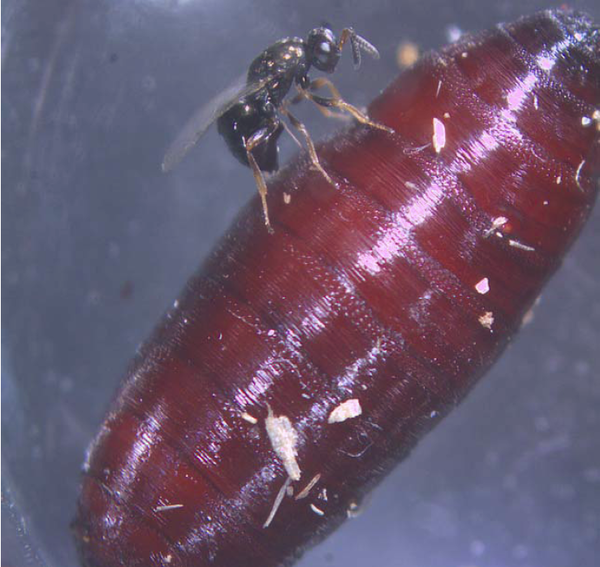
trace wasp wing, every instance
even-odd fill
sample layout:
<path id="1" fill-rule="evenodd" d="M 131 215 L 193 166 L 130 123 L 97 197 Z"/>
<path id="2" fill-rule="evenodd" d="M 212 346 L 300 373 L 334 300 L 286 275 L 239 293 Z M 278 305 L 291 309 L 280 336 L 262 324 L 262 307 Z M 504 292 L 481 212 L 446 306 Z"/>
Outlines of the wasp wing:
<path id="1" fill-rule="evenodd" d="M 264 87 L 268 81 L 259 81 L 251 83 L 246 83 L 246 76 L 242 75 L 237 81 L 217 95 L 211 100 L 199 108 L 191 117 L 170 146 L 164 157 L 162 164 L 162 172 L 168 172 L 176 166 L 205 133 L 213 122 L 243 98 L 257 92 Z"/>

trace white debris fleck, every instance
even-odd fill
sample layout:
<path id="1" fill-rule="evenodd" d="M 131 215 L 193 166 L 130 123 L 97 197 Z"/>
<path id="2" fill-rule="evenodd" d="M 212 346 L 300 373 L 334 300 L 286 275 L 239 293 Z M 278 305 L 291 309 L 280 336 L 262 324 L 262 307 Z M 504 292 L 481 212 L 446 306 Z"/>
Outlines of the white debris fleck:
<path id="1" fill-rule="evenodd" d="M 433 135 L 432 139 L 435 152 L 439 154 L 446 144 L 446 136 L 445 127 L 442 121 L 434 117 L 433 120 Z"/>
<path id="2" fill-rule="evenodd" d="M 558 176 L 556 179 L 556 184 L 559 185 L 562 183 L 562 176 Z"/>
<path id="3" fill-rule="evenodd" d="M 503 226 L 508 222 L 508 218 L 507 218 L 503 216 L 500 216 L 495 218 L 492 222 L 492 226 L 484 233 L 484 238 L 487 238 L 495 231 Z"/>
<path id="4" fill-rule="evenodd" d="M 354 518 L 358 517 L 361 513 L 362 511 L 359 506 L 360 505 L 356 502 L 350 502 L 350 503 L 346 511 L 348 519 L 349 518 Z"/>
<path id="5" fill-rule="evenodd" d="M 165 563 L 170 564 L 173 558 L 172 554 L 169 554 L 164 557 L 164 559 Z"/>
<path id="6" fill-rule="evenodd" d="M 250 414 L 246 412 L 245 412 L 241 414 L 242 419 L 254 425 L 258 423 L 258 421 L 255 417 Z"/>
<path id="7" fill-rule="evenodd" d="M 448 42 L 451 43 L 457 42 L 463 34 L 463 31 L 455 24 L 451 24 L 446 27 L 445 34 Z"/>
<path id="8" fill-rule="evenodd" d="M 465 59 L 468 57 L 468 52 L 462 52 L 461 55 L 462 58 Z"/>
<path id="9" fill-rule="evenodd" d="M 313 504 L 311 502 L 310 507 L 314 513 L 315 512 L 318 516 L 324 516 L 324 511 L 320 509 Z"/>
<path id="10" fill-rule="evenodd" d="M 153 510 L 158 513 L 170 510 L 178 509 L 183 507 L 183 504 L 174 504 L 170 505 L 164 505 L 158 506 Z"/>
<path id="11" fill-rule="evenodd" d="M 436 410 L 432 410 L 430 414 L 430 418 L 434 418 L 438 416 L 438 412 Z"/>
<path id="12" fill-rule="evenodd" d="M 489 285 L 489 281 L 487 277 L 486 277 L 482 279 L 475 285 L 475 287 L 476 291 L 481 294 L 484 295 L 488 293 L 490 289 Z"/>
<path id="13" fill-rule="evenodd" d="M 585 116 L 581 118 L 581 122 L 582 126 L 587 127 L 593 122 L 592 118 Z"/>
<path id="14" fill-rule="evenodd" d="M 283 199 L 285 204 L 289 204 L 291 201 L 291 194 L 283 192 Z"/>
<path id="15" fill-rule="evenodd" d="M 274 417 L 270 407 L 268 407 L 269 414 L 265 421 L 265 427 L 274 451 L 281 461 L 290 478 L 295 481 L 299 480 L 301 476 L 300 468 L 296 460 L 297 454 L 296 444 L 297 442 L 297 434 L 292 425 L 288 417 L 284 416 Z"/>
<path id="16" fill-rule="evenodd" d="M 440 80 L 439 79 L 438 83 L 435 97 L 438 98 L 441 90 L 442 85 L 442 81 Z"/>
<path id="17" fill-rule="evenodd" d="M 531 252 L 535 251 L 535 248 L 524 244 L 514 239 L 510 239 L 508 244 L 512 247 L 520 249 L 526 251 Z"/>
<path id="18" fill-rule="evenodd" d="M 307 485 L 301 492 L 296 495 L 295 500 L 298 500 L 306 498 L 314 486 L 317 484 L 321 477 L 321 473 L 317 473 L 311 480 Z"/>
<path id="19" fill-rule="evenodd" d="M 539 110 L 539 101 L 537 95 L 534 94 L 533 97 L 533 104 L 535 109 L 538 110 Z"/>
<path id="20" fill-rule="evenodd" d="M 480 324 L 484 327 L 491 330 L 494 319 L 493 312 L 489 311 L 487 311 L 482 315 L 478 318 Z"/>
<path id="21" fill-rule="evenodd" d="M 267 336 L 271 337 L 275 335 L 276 333 L 277 332 L 273 329 L 269 329 L 267 332 Z"/>
<path id="22" fill-rule="evenodd" d="M 287 491 L 288 486 L 291 484 L 292 480 L 289 476 L 285 481 L 278 493 L 275 499 L 274 503 L 267 519 L 263 525 L 263 528 L 267 528 L 271 523 L 275 516 Z"/>
<path id="23" fill-rule="evenodd" d="M 331 412 L 328 418 L 328 422 L 329 424 L 342 422 L 352 418 L 359 417 L 362 413 L 362 409 L 358 399 L 351 399 L 342 403 Z"/>
<path id="24" fill-rule="evenodd" d="M 451 116 L 449 112 L 445 112 L 443 115 L 444 120 L 445 119 L 449 119 Z"/>

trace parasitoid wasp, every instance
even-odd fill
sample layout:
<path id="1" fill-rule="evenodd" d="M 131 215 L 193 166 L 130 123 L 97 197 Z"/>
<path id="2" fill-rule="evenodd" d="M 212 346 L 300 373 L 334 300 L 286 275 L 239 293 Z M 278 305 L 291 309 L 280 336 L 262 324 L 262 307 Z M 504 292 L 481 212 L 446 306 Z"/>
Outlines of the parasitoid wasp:
<path id="1" fill-rule="evenodd" d="M 232 154 L 243 164 L 251 168 L 260 194 L 266 227 L 271 231 L 266 197 L 267 187 L 263 172 L 278 171 L 278 138 L 284 128 L 299 143 L 280 116 L 285 116 L 306 141 L 312 165 L 335 187 L 334 182 L 321 165 L 314 145 L 305 126 L 290 113 L 285 98 L 295 82 L 300 93 L 290 101 L 296 103 L 303 99 L 312 100 L 327 116 L 332 108 L 352 116 L 360 122 L 385 131 L 390 129 L 369 119 L 367 115 L 343 100 L 334 85 L 327 78 L 309 79 L 308 73 L 312 67 L 330 74 L 337 68 L 345 42 L 350 41 L 355 69 L 360 67 L 362 50 L 376 59 L 380 56 L 375 47 L 351 28 L 344 28 L 338 41 L 330 27 L 322 26 L 312 30 L 305 40 L 295 37 L 282 39 L 267 48 L 252 61 L 246 76 L 242 76 L 233 84 L 197 110 L 168 149 L 162 164 L 163 171 L 167 172 L 176 166 L 216 120 L 219 133 L 225 140 Z M 313 93 L 321 87 L 329 88 L 332 97 L 322 97 Z"/>

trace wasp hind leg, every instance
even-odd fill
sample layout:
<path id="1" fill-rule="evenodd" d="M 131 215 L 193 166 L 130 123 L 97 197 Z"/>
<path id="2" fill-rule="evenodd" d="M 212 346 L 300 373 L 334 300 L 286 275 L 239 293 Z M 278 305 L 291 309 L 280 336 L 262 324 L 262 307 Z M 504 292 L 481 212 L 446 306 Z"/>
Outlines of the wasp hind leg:
<path id="1" fill-rule="evenodd" d="M 340 91 L 337 88 L 332 81 L 324 77 L 319 77 L 319 78 L 312 80 L 305 89 L 298 88 L 299 92 L 290 102 L 292 104 L 296 104 L 306 99 L 305 90 L 313 92 L 326 87 L 329 91 L 332 98 L 341 100 L 342 99 Z M 348 114 L 340 111 L 336 112 L 332 111 L 331 109 L 321 105 L 317 105 L 317 108 L 325 117 L 348 121 Z"/>
<path id="2" fill-rule="evenodd" d="M 313 167 L 320 172 L 327 182 L 335 188 L 338 187 L 323 167 L 320 161 L 313 142 L 307 129 L 303 123 L 290 113 L 286 106 L 282 106 L 279 111 L 285 115 L 296 130 L 301 133 L 305 140 Z M 296 138 L 292 132 L 288 130 L 288 131 L 297 142 Z"/>
<path id="3" fill-rule="evenodd" d="M 357 108 L 343 100 L 342 98 L 334 94 L 332 97 L 328 98 L 316 95 L 311 91 L 313 90 L 309 84 L 309 88 L 301 90 L 301 95 L 315 103 L 318 107 L 323 107 L 327 109 L 334 108 L 338 110 L 349 114 L 361 123 L 394 135 L 394 130 L 380 123 L 373 121 L 365 114 Z"/>
<path id="4" fill-rule="evenodd" d="M 262 203 L 265 225 L 269 233 L 273 234 L 274 231 L 271 225 L 268 212 L 267 197 L 268 190 L 264 175 L 257 162 L 252 152 L 255 148 L 264 143 L 269 143 L 269 139 L 274 132 L 279 128 L 279 121 L 277 121 L 267 130 L 261 129 L 250 137 L 246 142 L 245 146 L 248 163 L 252 171 Z"/>

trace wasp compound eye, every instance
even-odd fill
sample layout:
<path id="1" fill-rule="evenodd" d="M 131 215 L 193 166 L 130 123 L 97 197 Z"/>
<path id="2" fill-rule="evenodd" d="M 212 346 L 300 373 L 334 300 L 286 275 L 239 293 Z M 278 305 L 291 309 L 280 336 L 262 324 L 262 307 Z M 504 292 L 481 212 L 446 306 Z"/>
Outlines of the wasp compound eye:
<path id="1" fill-rule="evenodd" d="M 341 53 L 334 36 L 331 30 L 324 28 L 319 28 L 310 32 L 307 43 L 310 60 L 312 65 L 319 70 L 330 73 L 334 71 L 339 61 Z"/>

